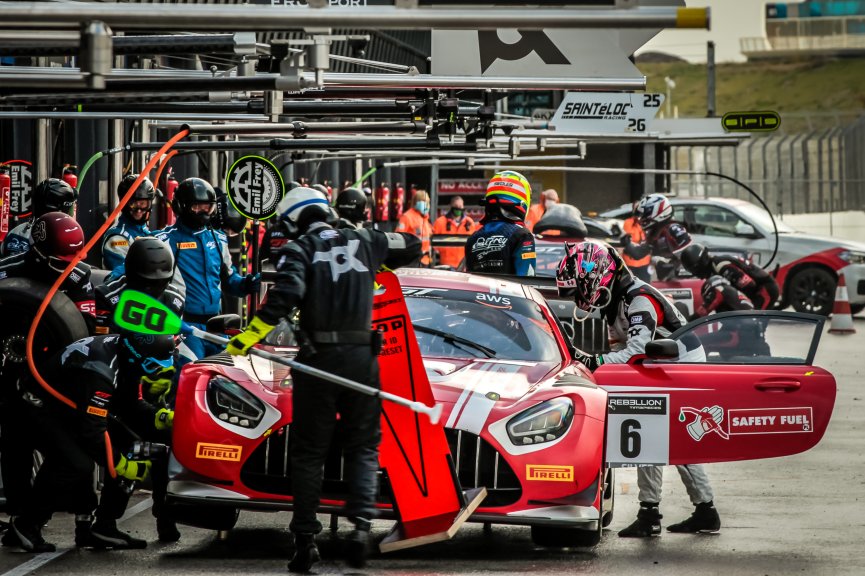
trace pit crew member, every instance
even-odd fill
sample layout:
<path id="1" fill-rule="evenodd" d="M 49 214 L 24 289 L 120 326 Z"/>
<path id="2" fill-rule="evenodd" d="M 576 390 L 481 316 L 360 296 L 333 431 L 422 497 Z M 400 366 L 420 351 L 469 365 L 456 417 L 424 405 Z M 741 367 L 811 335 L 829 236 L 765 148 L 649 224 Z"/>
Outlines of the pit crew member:
<path id="1" fill-rule="evenodd" d="M 633 243 L 631 234 L 625 232 L 621 239 L 625 254 L 635 259 L 641 259 L 649 255 L 654 257 L 658 280 L 664 281 L 674 277 L 679 265 L 679 254 L 692 243 L 691 237 L 684 225 L 672 220 L 673 208 L 666 196 L 662 194 L 650 194 L 640 200 L 636 210 L 639 223 L 645 234 L 645 241 L 641 243 Z"/>
<path id="2" fill-rule="evenodd" d="M 148 226 L 153 201 L 156 195 L 156 191 L 149 179 L 145 178 L 139 185 L 129 202 L 122 209 L 121 213 L 113 227 L 106 231 L 101 248 L 104 269 L 113 270 L 122 264 L 133 240 L 141 236 L 149 236 L 151 232 Z M 123 178 L 117 188 L 118 201 L 123 198 L 138 177 L 138 174 L 130 174 Z"/>
<path id="3" fill-rule="evenodd" d="M 684 249 L 681 254 L 681 260 L 683 267 L 696 277 L 706 279 L 716 275 L 724 276 L 735 289 L 744 293 L 757 309 L 765 310 L 772 306 L 778 298 L 780 291 L 777 283 L 771 274 L 753 263 L 743 258 L 732 255 L 722 255 L 712 256 L 704 245 L 695 243 Z"/>

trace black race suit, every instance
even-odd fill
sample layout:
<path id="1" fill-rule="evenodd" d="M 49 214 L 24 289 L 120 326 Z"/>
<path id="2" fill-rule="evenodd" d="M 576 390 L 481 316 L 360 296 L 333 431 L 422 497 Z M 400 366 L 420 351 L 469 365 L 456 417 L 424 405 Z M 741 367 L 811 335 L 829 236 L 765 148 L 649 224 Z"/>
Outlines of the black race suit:
<path id="1" fill-rule="evenodd" d="M 295 307 L 300 307 L 300 348 L 297 361 L 376 387 L 380 386 L 374 338 L 370 330 L 375 273 L 381 265 L 393 268 L 409 264 L 421 257 L 421 241 L 411 234 L 385 233 L 374 230 L 336 230 L 322 223 L 315 223 L 303 237 L 283 247 L 277 262 L 277 278 L 257 316 L 266 323 L 275 325 Z M 290 528 L 295 533 L 319 533 L 322 527 L 316 516 L 321 489 L 322 471 L 336 423 L 336 414 L 340 415 L 341 436 L 345 439 L 346 471 L 349 483 L 348 517 L 370 519 L 374 517 L 380 434 L 380 400 L 295 371 L 293 375 L 293 408 L 291 456 L 294 511 Z"/>
<path id="2" fill-rule="evenodd" d="M 683 225 L 674 221 L 670 221 L 645 231 L 646 241 L 637 244 L 629 242 L 625 238 L 624 253 L 635 259 L 639 259 L 651 255 L 655 260 L 656 273 L 659 280 L 663 281 L 673 278 L 680 265 L 679 253 L 692 243 L 691 236 Z"/>
<path id="3" fill-rule="evenodd" d="M 768 272 L 751 262 L 736 256 L 719 255 L 711 257 L 713 272 L 726 278 L 734 288 L 742 292 L 753 302 L 754 308 L 761 310 L 767 309 L 779 298 L 779 288 L 776 281 Z"/>
<path id="4" fill-rule="evenodd" d="M 523 223 L 504 219 L 484 218 L 482 227 L 473 233 L 468 239 L 465 246 L 465 256 L 466 270 L 470 272 L 524 276 L 535 276 L 536 257 L 534 236 Z"/>

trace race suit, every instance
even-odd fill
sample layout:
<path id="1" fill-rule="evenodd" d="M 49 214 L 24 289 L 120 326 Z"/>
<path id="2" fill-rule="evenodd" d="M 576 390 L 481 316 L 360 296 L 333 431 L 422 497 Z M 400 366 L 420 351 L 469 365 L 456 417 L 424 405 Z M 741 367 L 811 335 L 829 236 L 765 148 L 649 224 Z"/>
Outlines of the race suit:
<path id="1" fill-rule="evenodd" d="M 770 274 L 760 267 L 740 257 L 723 255 L 711 256 L 713 274 L 720 275 L 727 279 L 734 288 L 744 293 L 753 303 L 756 309 L 764 310 L 776 301 L 779 295 L 779 289 L 776 281 Z"/>
<path id="2" fill-rule="evenodd" d="M 713 312 L 722 312 L 748 310 L 753 310 L 754 306 L 745 294 L 734 288 L 726 278 L 719 276 L 712 276 L 705 281 L 701 288 L 702 305 L 697 310 L 695 315 L 699 317 L 705 316 Z"/>
<path id="3" fill-rule="evenodd" d="M 146 222 L 139 223 L 125 214 L 121 214 L 115 225 L 105 232 L 101 249 L 104 269 L 113 270 L 123 264 L 130 245 L 135 238 L 151 234 Z"/>
<path id="4" fill-rule="evenodd" d="M 155 237 L 169 244 L 175 257 L 176 267 L 175 282 L 182 282 L 177 287 L 185 292 L 186 300 L 183 320 L 205 331 L 207 320 L 221 312 L 222 287 L 224 282 L 229 295 L 242 297 L 249 293 L 248 279 L 238 274 L 232 263 L 225 233 L 206 227 L 196 231 L 179 222 L 153 234 Z M 181 347 L 185 361 L 202 358 L 219 352 L 221 348 L 193 336 L 187 336 Z"/>
<path id="5" fill-rule="evenodd" d="M 686 320 L 667 298 L 656 289 L 643 281 L 635 278 L 623 281 L 612 296 L 612 302 L 618 302 L 617 306 L 607 307 L 606 316 L 609 327 L 612 352 L 597 357 L 597 364 L 614 363 L 627 363 L 632 356 L 645 353 L 646 344 L 654 339 L 667 337 L 685 324 Z M 681 465 L 676 467 L 693 504 L 713 501 L 713 495 L 707 474 L 702 465 Z M 638 468 L 639 501 L 647 503 L 660 503 L 663 483 L 663 467 L 650 466 Z M 705 352 L 695 335 L 678 340 L 680 362 L 705 362 Z"/>
<path id="6" fill-rule="evenodd" d="M 630 242 L 630 235 L 626 234 L 621 238 L 624 242 L 624 254 L 635 259 L 640 259 L 650 255 L 655 259 L 656 272 L 659 280 L 663 281 L 673 278 L 680 265 L 679 253 L 691 244 L 692 240 L 686 228 L 678 222 L 670 221 L 649 230 L 644 230 L 647 238 L 641 243 Z"/>
<path id="7" fill-rule="evenodd" d="M 25 507 L 23 515 L 33 521 L 42 521 L 58 510 L 89 516 L 97 507 L 97 497 L 93 483 L 93 465 L 107 466 L 108 456 L 104 432 L 111 429 L 111 437 L 115 438 L 114 424 L 109 424 L 109 415 L 123 419 L 127 424 L 140 429 L 135 423 L 146 422 L 154 427 L 156 408 L 139 398 L 140 370 L 119 360 L 120 342 L 117 335 L 89 337 L 76 341 L 50 359 L 42 371 L 42 377 L 58 392 L 76 404 L 74 409 L 55 398 L 30 377 L 21 382 L 28 423 L 25 429 L 44 458 L 33 485 L 32 497 Z M 119 519 L 127 506 L 130 494 L 124 491 L 119 481 L 106 475 L 97 517 Z M 127 445 L 112 443 L 113 464 L 117 464 Z"/>
<path id="8" fill-rule="evenodd" d="M 474 232 L 466 242 L 465 253 L 466 271 L 471 272 L 525 276 L 534 276 L 536 263 L 535 242 L 533 234 L 522 223 L 503 219 L 484 220 L 481 228 Z"/>
<path id="9" fill-rule="evenodd" d="M 32 243 L 32 233 L 33 219 L 18 225 L 11 230 L 4 239 L 0 251 L 4 257 L 16 254 L 25 253 L 29 250 Z"/>
<path id="10" fill-rule="evenodd" d="M 123 275 L 95 288 L 95 306 L 96 326 L 95 333 L 100 334 L 118 333 L 118 328 L 114 323 L 114 313 L 123 291 L 127 288 L 127 277 Z M 179 286 L 171 282 L 158 299 L 162 303 L 178 316 L 182 315 L 184 308 L 185 297 Z"/>
<path id="11" fill-rule="evenodd" d="M 296 361 L 375 387 L 380 387 L 377 357 L 380 340 L 370 331 L 375 274 L 382 264 L 390 268 L 408 265 L 421 257 L 421 241 L 413 235 L 396 233 L 387 234 L 376 230 L 335 230 L 321 222 L 314 224 L 304 236 L 284 247 L 278 260 L 276 283 L 268 292 L 257 317 L 274 326 L 296 306 L 300 309 L 299 351 Z M 346 513 L 351 518 L 374 519 L 380 435 L 380 400 L 296 371 L 293 375 L 293 410 L 291 456 L 294 511 L 290 529 L 296 533 L 316 534 L 322 530 L 316 515 L 321 489 L 323 467 L 339 416 L 340 436 L 345 439 L 346 470 L 349 486 Z"/>
<path id="12" fill-rule="evenodd" d="M 31 490 L 31 474 L 34 445 L 23 437 L 22 431 L 28 424 L 18 389 L 18 379 L 29 372 L 23 357 L 17 362 L 10 359 L 3 350 L 4 359 L 2 369 L 0 401 L 0 445 L 2 479 L 7 503 L 7 512 L 11 515 L 21 515 L 23 503 L 28 500 Z M 90 267 L 80 262 L 59 288 L 79 309 L 91 334 L 95 325 L 94 310 L 94 295 L 90 277 Z M 38 281 L 50 287 L 60 274 L 43 263 L 37 262 L 34 252 L 16 254 L 0 259 L 0 279 L 22 277 Z M 26 337 L 26 328 L 22 328 L 21 338 Z"/>

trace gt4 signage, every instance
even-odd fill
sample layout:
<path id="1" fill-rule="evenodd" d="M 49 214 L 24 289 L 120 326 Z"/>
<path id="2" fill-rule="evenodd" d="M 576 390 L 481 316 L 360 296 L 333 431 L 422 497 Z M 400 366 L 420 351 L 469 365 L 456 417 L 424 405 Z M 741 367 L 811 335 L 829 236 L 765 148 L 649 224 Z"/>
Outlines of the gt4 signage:
<path id="1" fill-rule="evenodd" d="M 617 134 L 631 132 L 646 133 L 664 101 L 664 94 L 636 93 L 568 92 L 550 122 L 558 131 L 585 133 L 613 133 Z"/>

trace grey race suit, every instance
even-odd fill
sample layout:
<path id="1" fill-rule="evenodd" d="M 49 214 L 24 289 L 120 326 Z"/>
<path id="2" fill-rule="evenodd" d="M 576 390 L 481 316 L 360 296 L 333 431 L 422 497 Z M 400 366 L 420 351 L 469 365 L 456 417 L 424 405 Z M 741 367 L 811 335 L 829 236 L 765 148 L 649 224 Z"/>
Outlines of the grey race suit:
<path id="1" fill-rule="evenodd" d="M 610 339 L 613 352 L 603 355 L 603 363 L 626 363 L 632 356 L 645 353 L 646 344 L 654 339 L 668 337 L 672 331 L 685 324 L 685 318 L 667 300 L 659 291 L 635 277 L 631 283 L 626 282 L 618 299 L 619 304 L 614 319 L 608 316 Z M 679 465 L 677 468 L 693 505 L 713 501 L 713 495 L 708 477 L 702 465 Z M 655 466 L 638 467 L 639 501 L 649 503 L 660 503 L 663 481 L 663 468 Z M 698 343 L 679 342 L 679 360 L 683 362 L 705 362 L 705 351 Z"/>
<path id="2" fill-rule="evenodd" d="M 377 356 L 371 331 L 371 323 L 375 274 L 381 265 L 393 268 L 409 264 L 421 257 L 420 239 L 408 234 L 387 234 L 374 230 L 335 230 L 321 222 L 317 222 L 299 239 L 284 246 L 278 254 L 276 283 L 268 292 L 258 317 L 274 326 L 296 306 L 300 309 L 300 349 L 296 361 L 375 387 L 380 387 Z M 319 533 L 322 527 L 316 517 L 321 488 L 323 467 L 340 414 L 340 434 L 344 441 L 346 475 L 349 481 L 346 513 L 350 518 L 374 519 L 377 483 L 380 407 L 379 398 L 367 396 L 301 372 L 294 372 L 293 376 L 293 414 L 291 433 L 291 457 L 294 512 L 290 527 L 293 533 Z"/>

